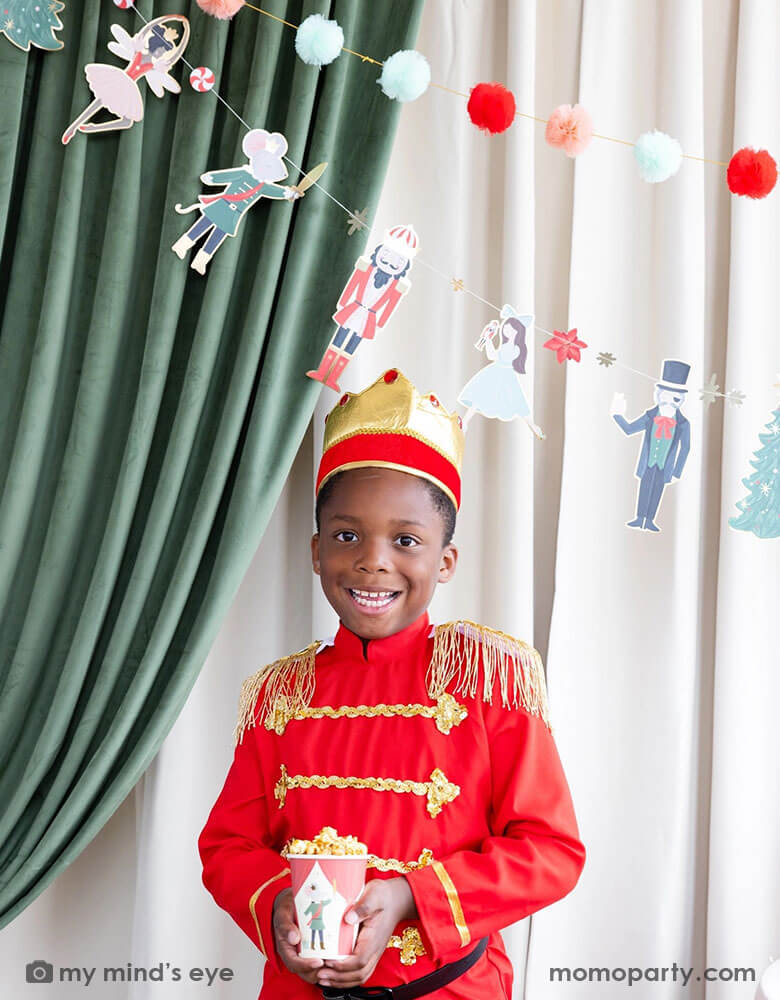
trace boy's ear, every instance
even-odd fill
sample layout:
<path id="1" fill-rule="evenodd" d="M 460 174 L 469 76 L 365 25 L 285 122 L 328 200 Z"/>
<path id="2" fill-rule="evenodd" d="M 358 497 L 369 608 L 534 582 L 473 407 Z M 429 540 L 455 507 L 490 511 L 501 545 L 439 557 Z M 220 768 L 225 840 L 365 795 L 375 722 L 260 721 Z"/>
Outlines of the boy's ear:
<path id="1" fill-rule="evenodd" d="M 316 575 L 320 575 L 319 546 L 319 534 L 315 533 L 312 537 L 311 542 L 311 546 L 312 564 L 313 570 Z"/>
<path id="2" fill-rule="evenodd" d="M 438 582 L 447 582 L 451 579 L 455 572 L 458 556 L 458 550 L 454 545 L 448 544 L 442 551 L 439 571 Z"/>

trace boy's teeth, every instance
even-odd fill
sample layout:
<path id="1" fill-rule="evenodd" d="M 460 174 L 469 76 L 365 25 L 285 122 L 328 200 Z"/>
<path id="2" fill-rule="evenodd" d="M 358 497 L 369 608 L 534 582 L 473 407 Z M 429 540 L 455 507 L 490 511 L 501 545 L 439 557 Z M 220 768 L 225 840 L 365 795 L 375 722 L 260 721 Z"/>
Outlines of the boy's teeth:
<path id="1" fill-rule="evenodd" d="M 395 592 L 391 591 L 377 592 L 371 592 L 350 588 L 350 592 L 356 602 L 365 606 L 378 607 L 388 605 L 395 595 Z"/>

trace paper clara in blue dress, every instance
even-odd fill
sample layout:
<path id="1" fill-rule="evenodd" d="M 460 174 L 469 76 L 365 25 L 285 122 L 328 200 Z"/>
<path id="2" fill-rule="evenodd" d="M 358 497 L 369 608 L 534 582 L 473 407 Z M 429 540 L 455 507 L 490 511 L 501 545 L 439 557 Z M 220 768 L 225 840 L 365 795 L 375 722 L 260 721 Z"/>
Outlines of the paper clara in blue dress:
<path id="1" fill-rule="evenodd" d="M 525 363 L 527 355 L 526 334 L 528 329 L 533 327 L 533 315 L 519 315 L 510 305 L 505 305 L 501 312 L 501 321 L 493 321 L 484 328 L 475 346 L 479 350 L 484 350 L 491 363 L 479 370 L 465 385 L 458 396 L 458 401 L 468 409 L 463 418 L 464 432 L 475 411 L 487 417 L 507 421 L 523 418 L 537 438 L 544 439 L 545 435 L 539 426 L 533 422 L 530 408 L 520 381 L 520 375 L 525 373 Z"/>

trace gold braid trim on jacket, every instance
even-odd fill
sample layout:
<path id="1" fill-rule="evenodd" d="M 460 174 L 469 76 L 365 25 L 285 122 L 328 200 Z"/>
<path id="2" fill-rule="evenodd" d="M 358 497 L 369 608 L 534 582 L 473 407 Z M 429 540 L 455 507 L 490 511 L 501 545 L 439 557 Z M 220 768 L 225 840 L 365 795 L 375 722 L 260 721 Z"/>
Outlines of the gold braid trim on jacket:
<path id="1" fill-rule="evenodd" d="M 467 620 L 459 620 L 436 626 L 434 632 L 434 648 L 426 676 L 428 695 L 435 700 L 455 680 L 457 685 L 451 693 L 461 693 L 474 698 L 477 693 L 481 646 L 483 668 L 482 689 L 483 699 L 491 704 L 496 675 L 499 681 L 503 707 L 523 708 L 531 714 L 540 716 L 551 731 L 544 667 L 540 655 L 532 646 L 507 634 Z"/>
<path id="2" fill-rule="evenodd" d="M 240 694 L 237 726 L 234 731 L 234 747 L 241 742 L 245 731 L 255 725 L 257 720 L 255 709 L 261 690 L 265 684 L 259 715 L 260 721 L 265 721 L 273 710 L 273 706 L 278 703 L 286 704 L 293 711 L 307 707 L 311 701 L 315 686 L 315 656 L 320 644 L 319 639 L 297 653 L 281 658 L 262 668 L 243 682 Z"/>
<path id="3" fill-rule="evenodd" d="M 551 731 L 544 669 L 540 655 L 532 646 L 507 634 L 468 620 L 457 620 L 435 626 L 432 657 L 425 677 L 429 697 L 436 702 L 454 680 L 457 684 L 452 692 L 475 698 L 478 690 L 480 658 L 483 664 L 482 697 L 488 703 L 492 703 L 495 680 L 498 675 L 503 707 L 523 708 L 531 714 L 540 716 Z M 240 695 L 238 720 L 234 733 L 234 746 L 241 742 L 245 731 L 260 721 L 272 730 L 288 719 L 309 708 L 315 689 L 315 658 L 321 642 L 315 641 L 303 650 L 280 659 L 262 668 L 243 682 Z M 259 714 L 255 712 L 257 701 L 265 684 Z"/>

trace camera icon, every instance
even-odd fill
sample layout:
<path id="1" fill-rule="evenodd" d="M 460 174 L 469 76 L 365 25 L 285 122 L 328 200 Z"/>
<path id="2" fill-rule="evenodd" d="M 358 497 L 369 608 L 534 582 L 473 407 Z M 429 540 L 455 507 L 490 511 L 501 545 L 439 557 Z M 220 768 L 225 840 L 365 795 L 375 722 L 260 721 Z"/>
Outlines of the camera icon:
<path id="1" fill-rule="evenodd" d="M 37 960 L 26 965 L 26 982 L 31 983 L 53 983 L 53 967 L 51 963 L 41 960 Z"/>

